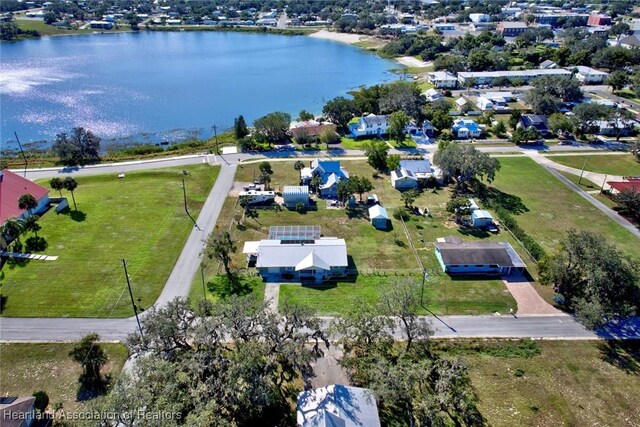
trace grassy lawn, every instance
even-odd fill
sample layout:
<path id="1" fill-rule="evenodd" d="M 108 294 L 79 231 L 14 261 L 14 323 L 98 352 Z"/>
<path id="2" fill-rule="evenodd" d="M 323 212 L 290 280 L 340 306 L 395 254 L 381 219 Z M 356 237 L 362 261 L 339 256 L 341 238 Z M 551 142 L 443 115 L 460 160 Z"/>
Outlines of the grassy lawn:
<path id="1" fill-rule="evenodd" d="M 426 309 L 420 308 L 416 311 L 421 314 L 432 312 L 439 315 L 452 314 L 463 314 L 467 315 L 486 314 L 497 312 L 507 313 L 510 307 L 516 309 L 517 305 L 501 280 L 451 280 L 448 276 L 440 275 L 431 278 L 425 284 L 424 300 Z M 338 315 L 347 313 L 356 305 L 364 302 L 373 304 L 377 303 L 387 284 L 393 281 L 409 278 L 420 284 L 421 280 L 419 275 L 412 276 L 388 274 L 389 275 L 361 275 L 354 281 L 337 282 L 324 286 L 304 286 L 297 284 L 284 284 L 280 286 L 279 302 L 280 308 L 287 302 L 307 306 L 322 315 Z"/>
<path id="2" fill-rule="evenodd" d="M 421 92 L 426 92 L 428 89 L 435 88 L 435 85 L 426 81 L 421 81 L 417 83 L 418 87 Z"/>
<path id="3" fill-rule="evenodd" d="M 635 92 L 631 90 L 627 89 L 626 89 L 616 92 L 616 95 L 635 102 L 640 103 L 640 97 L 636 96 Z"/>
<path id="4" fill-rule="evenodd" d="M 209 301 L 217 301 L 225 295 L 225 276 L 211 273 L 216 269 L 211 266 L 205 273 L 205 286 L 203 292 L 202 279 L 201 274 L 197 274 L 192 284 L 189 297 L 192 304 L 197 304 L 198 301 L 202 300 L 204 294 Z M 245 295 L 249 293 L 255 294 L 256 298 L 261 301 L 264 300 L 265 284 L 260 277 L 255 276 L 249 277 L 242 276 L 240 279 L 240 288 L 238 294 Z"/>
<path id="5" fill-rule="evenodd" d="M 636 426 L 640 416 L 640 409 L 638 405 L 640 362 L 640 342 L 631 340 L 624 342 L 586 341 L 538 341 L 540 354 L 529 357 L 508 356 L 508 352 L 501 357 L 488 351 L 478 351 L 476 346 L 493 347 L 499 345 L 494 341 L 475 341 L 476 350 L 462 353 L 470 368 L 471 381 L 479 397 L 479 408 L 489 425 L 497 427 L 526 426 Z M 449 345 L 454 349 L 462 345 L 466 341 L 457 341 Z"/>
<path id="6" fill-rule="evenodd" d="M 345 137 L 341 137 L 341 144 L 344 149 L 356 149 L 360 150 L 364 149 L 364 145 L 368 142 L 379 141 L 379 139 L 375 138 L 373 139 L 369 138 L 365 138 L 357 139 Z"/>
<path id="7" fill-rule="evenodd" d="M 618 155 L 595 155 L 573 156 L 549 156 L 548 158 L 553 161 L 567 166 L 582 170 L 585 160 L 587 161 L 585 170 L 604 174 L 628 176 L 640 176 L 640 163 L 635 160 L 634 156 L 627 154 L 622 154 Z"/>
<path id="8" fill-rule="evenodd" d="M 599 233 L 631 255 L 637 254 L 638 241 L 636 237 L 614 222 L 529 158 L 500 158 L 502 168 L 491 185 L 505 193 L 519 197 L 522 212 L 515 217 L 522 228 L 541 244 L 546 250 L 554 250 L 565 236 L 565 232 L 572 228 Z"/>
<path id="9" fill-rule="evenodd" d="M 401 143 L 399 143 L 395 140 L 391 139 L 388 141 L 393 147 L 401 149 L 402 148 L 416 148 L 417 146 L 416 142 L 408 135 L 406 135 L 404 139 Z"/>
<path id="10" fill-rule="evenodd" d="M 75 344 L 69 343 L 5 343 L 0 345 L 0 394 L 14 396 L 31 395 L 36 391 L 44 390 L 48 395 L 50 400 L 50 407 L 56 403 L 62 402 L 66 411 L 82 408 L 83 403 L 77 401 L 76 396 L 78 389 L 78 379 L 81 372 L 80 365 L 72 360 L 68 355 Z M 102 343 L 101 345 L 108 355 L 109 362 L 102 372 L 116 377 L 121 370 L 128 356 L 128 351 L 123 344 Z"/>
<path id="11" fill-rule="evenodd" d="M 45 24 L 44 21 L 39 20 L 21 19 L 16 19 L 16 23 L 18 27 L 24 30 L 35 30 L 41 35 L 54 35 L 77 34 L 90 34 L 99 32 L 110 33 L 115 32 L 130 31 L 130 26 L 121 24 L 119 29 L 106 30 L 88 29 L 76 29 L 78 30 L 57 27 Z"/>
<path id="12" fill-rule="evenodd" d="M 185 176 L 189 209 L 192 216 L 197 216 L 219 172 L 219 167 L 199 166 L 127 173 L 125 180 L 118 180 L 115 175 L 83 176 L 77 178 L 79 185 L 75 193 L 79 212 L 58 215 L 52 210 L 45 214 L 40 221 L 42 228 L 39 234 L 47 240 L 49 246 L 43 253 L 60 256 L 56 261 L 32 261 L 22 265 L 5 264 L 6 279 L 2 289 L 5 300 L 3 316 L 50 317 L 126 317 L 132 315 L 130 302 L 123 293 L 125 289 L 125 279 L 121 263 L 122 258 L 128 259 L 128 269 L 135 298 L 140 298 L 142 307 L 149 307 L 156 301 L 193 225 L 183 211 L 182 170 L 187 169 L 190 174 Z"/>

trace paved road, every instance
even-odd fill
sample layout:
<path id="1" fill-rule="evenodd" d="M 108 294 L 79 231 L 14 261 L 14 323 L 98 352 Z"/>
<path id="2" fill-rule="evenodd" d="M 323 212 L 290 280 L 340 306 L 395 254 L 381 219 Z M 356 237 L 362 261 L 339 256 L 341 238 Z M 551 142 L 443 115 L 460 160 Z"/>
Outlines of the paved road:
<path id="1" fill-rule="evenodd" d="M 434 338 L 461 338 L 484 337 L 564 339 L 595 339 L 599 336 L 583 327 L 570 316 L 518 316 L 505 315 L 501 316 L 453 316 L 429 317 L 435 330 Z M 58 318 L 54 319 L 34 318 L 1 318 L 2 341 L 71 341 L 76 340 L 89 333 L 98 331 L 102 339 L 108 341 L 123 341 L 129 333 L 136 330 L 135 319 L 68 319 Z M 323 317 L 327 323 L 331 321 L 331 317 Z M 398 332 L 396 338 L 403 339 Z"/>
<path id="2" fill-rule="evenodd" d="M 594 90 L 592 89 L 588 91 L 602 97 L 623 105 L 624 106 L 628 106 L 636 111 L 640 111 L 640 103 L 623 98 L 605 91 L 601 89 Z"/>

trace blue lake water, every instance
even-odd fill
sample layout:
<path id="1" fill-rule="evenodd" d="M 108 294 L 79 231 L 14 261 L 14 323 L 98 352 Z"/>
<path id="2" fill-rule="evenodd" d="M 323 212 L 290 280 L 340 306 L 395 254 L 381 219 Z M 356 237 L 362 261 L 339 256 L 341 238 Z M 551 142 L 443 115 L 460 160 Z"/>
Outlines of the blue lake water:
<path id="1" fill-rule="evenodd" d="M 17 131 L 21 142 L 52 140 L 56 133 L 67 131 L 76 126 L 82 126 L 107 139 L 135 135 L 134 140 L 142 140 L 152 134 L 163 140 L 179 139 L 188 130 L 207 135 L 214 123 L 222 130 L 232 127 L 234 117 L 243 114 L 248 123 L 265 114 L 277 110 L 289 112 L 294 118 L 302 108 L 318 114 L 325 102 L 354 88 L 397 79 L 390 71 L 396 64 L 347 45 L 301 36 L 200 32 L 142 32 L 104 35 L 54 37 L 0 44 L 0 140 L 5 148 L 14 147 L 13 132 Z"/>

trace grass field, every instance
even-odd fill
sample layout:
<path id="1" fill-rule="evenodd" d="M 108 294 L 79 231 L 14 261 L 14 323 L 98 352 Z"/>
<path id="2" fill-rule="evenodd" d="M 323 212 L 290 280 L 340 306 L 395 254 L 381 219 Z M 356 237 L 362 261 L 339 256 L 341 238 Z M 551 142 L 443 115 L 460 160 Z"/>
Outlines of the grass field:
<path id="1" fill-rule="evenodd" d="M 225 296 L 224 282 L 225 277 L 222 275 L 213 274 L 214 269 L 210 268 L 205 275 L 205 285 L 203 290 L 201 274 L 197 274 L 192 284 L 190 292 L 189 299 L 193 305 L 197 304 L 205 296 L 208 301 L 216 301 Z M 245 295 L 252 292 L 259 301 L 264 300 L 265 284 L 260 277 L 247 277 L 241 276 L 240 281 L 242 290 L 241 295 Z"/>
<path id="2" fill-rule="evenodd" d="M 488 314 L 498 312 L 507 313 L 510 307 L 516 309 L 517 305 L 501 280 L 451 280 L 445 276 L 435 276 L 425 283 L 424 300 L 424 308 L 417 308 L 416 312 L 422 314 L 434 313 L 439 315 L 452 314 L 463 314 L 467 315 Z M 414 280 L 418 288 L 421 283 L 420 275 L 406 276 L 390 274 L 380 276 L 360 275 L 355 282 L 339 282 L 324 286 L 302 286 L 298 284 L 284 284 L 280 285 L 279 304 L 281 308 L 286 302 L 307 306 L 322 315 L 338 315 L 347 313 L 360 303 L 378 304 L 381 293 L 389 283 L 395 280 Z"/>
<path id="3" fill-rule="evenodd" d="M 31 395 L 36 391 L 44 390 L 48 395 L 50 400 L 50 407 L 62 401 L 65 411 L 82 409 L 83 403 L 77 401 L 76 396 L 78 389 L 78 379 L 82 368 L 68 356 L 74 344 L 70 343 L 5 343 L 0 345 L 0 394 L 15 396 Z M 103 374 L 109 374 L 115 377 L 121 370 L 128 356 L 128 351 L 124 345 L 118 344 L 103 343 L 101 345 L 108 355 L 109 361 L 106 367 L 102 369 Z"/>
<path id="4" fill-rule="evenodd" d="M 38 31 L 39 34 L 44 36 L 53 35 L 83 34 L 89 34 L 102 32 L 107 33 L 130 31 L 129 25 L 120 25 L 119 29 L 106 30 L 86 29 L 78 29 L 76 30 L 64 28 L 60 28 L 45 24 L 43 20 L 20 19 L 16 19 L 16 23 L 22 30 L 33 30 Z"/>
<path id="5" fill-rule="evenodd" d="M 115 175 L 77 177 L 78 187 L 75 193 L 79 212 L 57 215 L 52 209 L 40 219 L 42 230 L 38 233 L 48 241 L 48 247 L 43 253 L 60 256 L 56 261 L 32 261 L 22 265 L 5 265 L 6 280 L 2 290 L 5 301 L 3 316 L 50 317 L 124 317 L 132 315 L 131 303 L 125 294 L 125 280 L 121 259 L 128 259 L 128 269 L 135 298 L 140 298 L 142 307 L 149 307 L 156 301 L 193 226 L 183 207 L 182 168 L 127 173 L 126 178 L 119 181 Z M 190 214 L 197 216 L 219 172 L 219 167 L 201 166 L 184 167 L 190 174 L 185 176 Z"/>
<path id="6" fill-rule="evenodd" d="M 637 426 L 640 419 L 640 407 L 637 402 L 640 391 L 640 342 L 631 340 L 623 342 L 587 341 L 539 341 L 540 354 L 530 357 L 496 357 L 485 351 L 476 351 L 462 356 L 469 365 L 472 383 L 479 397 L 479 408 L 489 425 L 497 427 L 526 426 Z M 488 347 L 496 344 L 491 341 L 484 340 L 475 342 Z M 452 344 L 454 348 L 462 342 L 458 341 Z"/>
<path id="7" fill-rule="evenodd" d="M 344 149 L 355 149 L 360 150 L 364 149 L 366 143 L 375 141 L 379 141 L 379 139 L 370 139 L 364 138 L 360 139 L 356 139 L 345 137 L 341 137 L 341 144 Z"/>
<path id="8" fill-rule="evenodd" d="M 529 158 L 500 158 L 501 169 L 492 185 L 503 192 L 520 198 L 522 213 L 514 215 L 520 226 L 548 251 L 556 249 L 568 230 L 572 228 L 591 231 L 606 236 L 607 241 L 614 243 L 631 255 L 636 255 L 639 242 L 637 238 L 609 218 Z"/>
<path id="9" fill-rule="evenodd" d="M 548 158 L 555 162 L 581 170 L 587 160 L 585 170 L 599 173 L 615 175 L 630 176 L 640 176 L 640 163 L 635 160 L 634 156 L 627 154 L 619 155 L 595 155 L 573 156 L 549 156 Z"/>

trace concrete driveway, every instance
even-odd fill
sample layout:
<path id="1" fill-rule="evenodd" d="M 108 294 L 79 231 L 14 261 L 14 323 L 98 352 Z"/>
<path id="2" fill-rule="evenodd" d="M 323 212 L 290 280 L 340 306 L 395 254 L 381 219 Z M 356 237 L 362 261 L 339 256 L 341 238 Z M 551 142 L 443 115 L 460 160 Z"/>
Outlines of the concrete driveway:
<path id="1" fill-rule="evenodd" d="M 516 315 L 545 315 L 564 316 L 567 315 L 546 302 L 536 291 L 528 280 L 523 275 L 513 275 L 502 280 L 518 304 Z"/>

